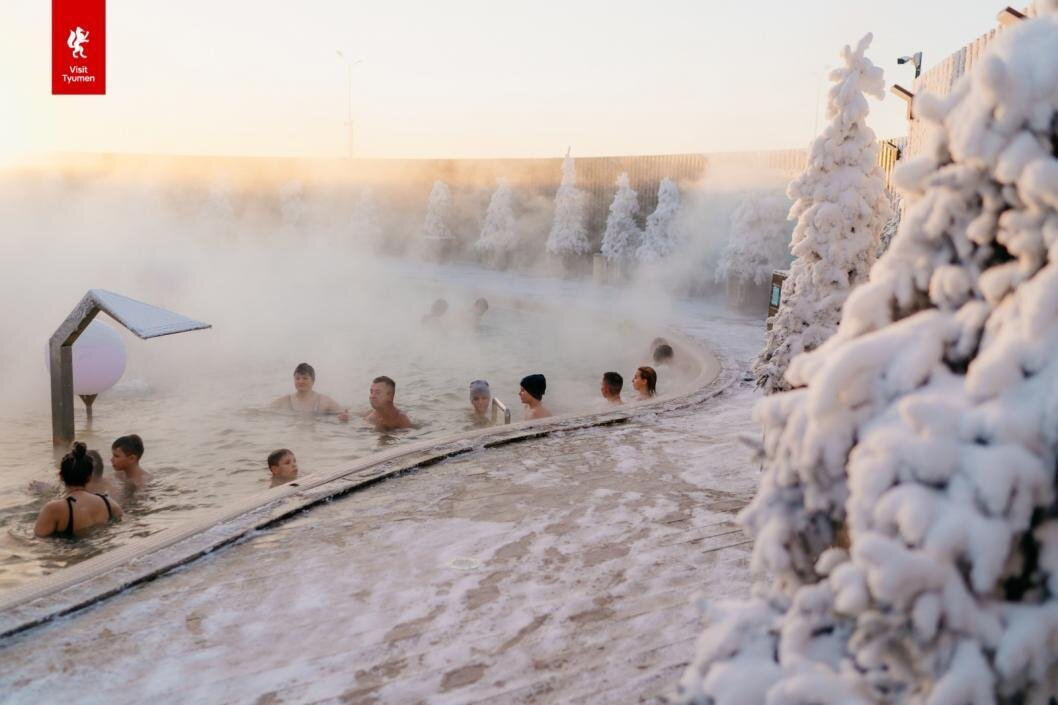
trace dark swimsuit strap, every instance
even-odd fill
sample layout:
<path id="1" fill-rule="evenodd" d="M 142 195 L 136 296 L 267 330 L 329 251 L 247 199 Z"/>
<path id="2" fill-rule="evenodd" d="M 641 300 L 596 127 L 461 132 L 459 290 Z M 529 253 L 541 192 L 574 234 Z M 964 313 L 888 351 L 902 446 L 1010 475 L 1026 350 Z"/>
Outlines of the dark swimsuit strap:
<path id="1" fill-rule="evenodd" d="M 73 505 L 76 499 L 69 495 L 66 499 L 69 512 L 68 525 L 65 530 L 58 532 L 61 535 L 70 538 L 75 538 L 74 527 L 74 514 Z"/>
<path id="2" fill-rule="evenodd" d="M 108 515 L 108 520 L 113 520 L 113 515 L 110 503 L 106 494 L 92 493 L 104 500 L 107 509 Z"/>

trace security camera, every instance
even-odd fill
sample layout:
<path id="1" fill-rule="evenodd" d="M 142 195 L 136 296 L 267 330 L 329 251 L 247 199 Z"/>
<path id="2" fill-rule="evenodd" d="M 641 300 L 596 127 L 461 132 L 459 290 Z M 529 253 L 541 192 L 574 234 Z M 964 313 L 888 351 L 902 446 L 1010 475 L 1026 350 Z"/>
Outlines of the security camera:
<path id="1" fill-rule="evenodd" d="M 915 70 L 914 78 L 920 77 L 922 58 L 922 52 L 917 52 L 910 56 L 904 56 L 897 59 L 898 66 L 907 63 L 911 63 Z"/>

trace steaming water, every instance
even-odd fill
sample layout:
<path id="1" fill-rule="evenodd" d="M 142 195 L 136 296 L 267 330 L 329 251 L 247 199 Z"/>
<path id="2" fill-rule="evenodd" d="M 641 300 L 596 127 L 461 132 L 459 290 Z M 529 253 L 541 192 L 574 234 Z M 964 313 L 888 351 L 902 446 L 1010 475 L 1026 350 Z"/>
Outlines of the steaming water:
<path id="1" fill-rule="evenodd" d="M 42 194 L 0 193 L 4 222 L 11 224 L 0 260 L 0 300 L 18 303 L 5 308 L 0 325 L 0 375 L 6 390 L 0 401 L 0 449 L 6 468 L 0 476 L 0 587 L 4 589 L 193 518 L 270 484 L 264 458 L 278 446 L 295 451 L 302 474 L 333 470 L 387 446 L 443 436 L 469 428 L 467 384 L 484 377 L 519 419 L 518 380 L 527 373 L 544 372 L 549 380 L 545 401 L 555 413 L 598 409 L 600 373 L 617 369 L 629 381 L 654 332 L 625 323 L 615 300 L 605 314 L 520 306 L 488 291 L 493 305 L 478 331 L 457 323 L 481 291 L 457 268 L 374 257 L 350 243 L 339 222 L 324 231 L 283 226 L 258 227 L 248 220 L 219 227 L 217 218 L 185 217 L 147 188 L 86 186 L 80 191 L 60 185 Z M 213 329 L 142 342 L 120 329 L 130 358 L 122 383 L 96 400 L 94 426 L 88 430 L 78 401 L 77 437 L 109 458 L 110 442 L 121 434 L 139 432 L 147 448 L 141 464 L 155 479 L 140 497 L 119 497 L 127 519 L 75 542 L 34 539 L 31 526 L 39 508 L 59 491 L 39 493 L 28 488 L 31 480 L 55 481 L 57 456 L 51 445 L 48 378 L 42 359 L 47 338 L 89 288 L 105 288 L 212 323 Z M 304 360 L 317 370 L 316 390 L 331 395 L 354 414 L 351 423 L 283 415 L 265 409 L 272 399 L 292 391 L 292 368 Z M 381 435 L 354 416 L 366 408 L 369 380 L 382 373 L 397 380 L 397 403 L 420 427 L 407 432 Z M 419 321 L 438 295 L 449 299 L 448 323 L 433 331 Z M 660 380 L 660 392 L 674 391 L 670 381 Z"/>

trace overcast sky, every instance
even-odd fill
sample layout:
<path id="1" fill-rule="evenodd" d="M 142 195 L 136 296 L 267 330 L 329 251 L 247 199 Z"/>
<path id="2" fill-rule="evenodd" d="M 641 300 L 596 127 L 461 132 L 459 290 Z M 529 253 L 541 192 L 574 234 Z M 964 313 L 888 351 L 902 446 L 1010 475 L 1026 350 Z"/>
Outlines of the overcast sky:
<path id="1" fill-rule="evenodd" d="M 561 156 L 568 145 L 579 156 L 795 148 L 807 146 L 815 131 L 825 68 L 837 62 L 840 48 L 870 31 L 875 38 L 868 55 L 885 70 L 887 83 L 911 84 L 912 69 L 894 63 L 897 56 L 923 50 L 927 68 L 994 26 L 1001 3 L 979 0 L 764 0 L 722 3 L 700 0 L 511 2 L 476 0 L 415 1 L 309 0 L 108 0 L 107 96 L 50 96 L 50 1 L 2 0 L 0 14 L 5 39 L 0 44 L 0 152 L 9 161 L 17 155 L 56 151 L 317 156 L 343 156 L 347 148 L 346 105 L 347 67 L 335 50 L 365 60 L 353 70 L 353 99 L 358 157 Z M 892 95 L 872 106 L 872 125 L 881 137 L 904 134 L 904 105 Z"/>

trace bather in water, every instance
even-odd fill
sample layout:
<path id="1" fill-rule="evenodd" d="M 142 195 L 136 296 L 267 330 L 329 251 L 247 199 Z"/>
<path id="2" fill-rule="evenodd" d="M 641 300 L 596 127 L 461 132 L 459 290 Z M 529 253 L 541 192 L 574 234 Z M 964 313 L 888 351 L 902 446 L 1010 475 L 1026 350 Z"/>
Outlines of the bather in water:
<path id="1" fill-rule="evenodd" d="M 526 406 L 524 420 L 532 420 L 546 418 L 553 414 L 543 405 L 542 400 L 546 390 L 546 377 L 542 374 L 531 374 L 521 380 L 519 391 L 519 399 Z"/>
<path id="2" fill-rule="evenodd" d="M 304 414 L 337 415 L 340 422 L 346 422 L 349 418 L 348 409 L 342 407 L 331 397 L 313 390 L 316 377 L 314 369 L 310 364 L 304 362 L 297 365 L 293 374 L 295 393 L 279 397 L 270 404 L 270 409 Z"/>
<path id="3" fill-rule="evenodd" d="M 385 431 L 411 428 L 413 425 L 409 417 L 394 405 L 395 389 L 395 381 L 386 376 L 379 376 L 374 379 L 369 390 L 369 402 L 372 408 L 363 417 L 379 431 Z"/>
<path id="4" fill-rule="evenodd" d="M 486 426 L 491 424 L 491 414 L 492 398 L 491 391 L 488 381 L 478 379 L 471 382 L 469 388 L 469 397 L 471 404 L 471 419 L 475 426 Z"/>
<path id="5" fill-rule="evenodd" d="M 65 486 L 67 496 L 47 503 L 40 511 L 34 527 L 35 536 L 43 538 L 54 536 L 66 538 L 76 538 L 91 528 L 105 524 L 112 520 L 120 520 L 123 513 L 121 507 L 106 495 L 89 492 L 86 487 L 93 474 L 93 465 L 84 443 L 75 442 L 70 453 L 63 457 L 60 466 L 60 478 Z"/>

